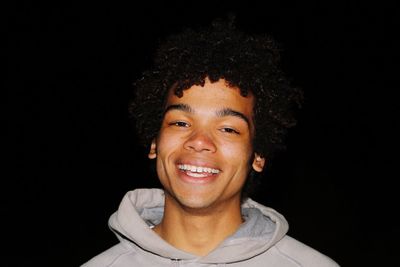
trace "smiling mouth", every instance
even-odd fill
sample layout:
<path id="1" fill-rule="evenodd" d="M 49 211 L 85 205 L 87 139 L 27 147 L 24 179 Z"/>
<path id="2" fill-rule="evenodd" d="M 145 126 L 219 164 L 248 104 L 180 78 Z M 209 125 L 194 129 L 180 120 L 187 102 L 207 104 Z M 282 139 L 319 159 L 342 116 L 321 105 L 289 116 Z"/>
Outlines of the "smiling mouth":
<path id="1" fill-rule="evenodd" d="M 212 168 L 185 164 L 179 164 L 178 167 L 178 169 L 184 172 L 189 176 L 196 178 L 201 178 L 220 173 L 220 170 Z"/>

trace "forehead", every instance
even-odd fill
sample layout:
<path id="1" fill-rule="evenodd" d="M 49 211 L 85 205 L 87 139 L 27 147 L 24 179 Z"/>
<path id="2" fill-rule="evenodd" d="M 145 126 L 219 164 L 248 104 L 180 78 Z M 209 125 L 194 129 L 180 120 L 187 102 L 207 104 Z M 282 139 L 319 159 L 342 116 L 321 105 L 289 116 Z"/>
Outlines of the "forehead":
<path id="1" fill-rule="evenodd" d="M 195 85 L 183 91 L 183 96 L 179 97 L 175 95 L 173 89 L 170 90 L 167 97 L 166 106 L 173 104 L 186 104 L 196 110 L 206 109 L 203 111 L 213 111 L 225 108 L 230 108 L 238 111 L 252 117 L 253 113 L 254 97 L 250 92 L 247 96 L 241 96 L 239 88 L 229 86 L 224 79 L 220 79 L 219 81 L 212 83 L 207 79 L 203 87 Z"/>

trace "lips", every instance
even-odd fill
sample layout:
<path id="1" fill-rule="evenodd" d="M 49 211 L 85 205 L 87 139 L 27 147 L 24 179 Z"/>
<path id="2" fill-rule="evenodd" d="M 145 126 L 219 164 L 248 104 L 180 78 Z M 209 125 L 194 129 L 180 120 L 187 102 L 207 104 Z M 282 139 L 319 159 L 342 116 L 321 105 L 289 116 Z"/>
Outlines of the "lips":
<path id="1" fill-rule="evenodd" d="M 197 179 L 212 177 L 220 173 L 221 171 L 220 169 L 214 168 L 207 166 L 201 166 L 189 164 L 178 164 L 177 166 L 179 170 L 180 170 L 186 174 L 188 176 Z"/>

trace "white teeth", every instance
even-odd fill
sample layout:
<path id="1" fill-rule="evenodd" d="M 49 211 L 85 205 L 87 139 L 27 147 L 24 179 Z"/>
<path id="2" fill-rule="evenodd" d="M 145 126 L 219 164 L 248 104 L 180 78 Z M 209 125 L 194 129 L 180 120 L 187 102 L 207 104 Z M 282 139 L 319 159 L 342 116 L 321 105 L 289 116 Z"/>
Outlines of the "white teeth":
<path id="1" fill-rule="evenodd" d="M 199 178 L 205 177 L 209 174 L 200 173 L 188 172 L 187 175 L 192 177 Z"/>
<path id="2" fill-rule="evenodd" d="M 184 170 L 189 171 L 192 173 L 204 173 L 204 172 L 216 174 L 220 172 L 220 170 L 206 167 L 195 166 L 191 165 L 183 164 L 178 165 L 178 167 L 180 170 Z M 203 177 L 201 176 L 195 176 L 198 177 Z"/>

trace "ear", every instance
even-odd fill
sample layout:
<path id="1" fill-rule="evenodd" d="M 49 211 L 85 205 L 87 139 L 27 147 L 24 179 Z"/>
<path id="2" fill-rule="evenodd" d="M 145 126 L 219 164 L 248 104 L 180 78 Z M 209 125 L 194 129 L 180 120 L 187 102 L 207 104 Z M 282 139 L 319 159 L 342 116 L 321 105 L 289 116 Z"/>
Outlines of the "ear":
<path id="1" fill-rule="evenodd" d="M 151 143 L 150 150 L 148 156 L 149 159 L 155 159 L 157 157 L 156 148 L 156 141 L 154 138 Z"/>
<path id="2" fill-rule="evenodd" d="M 257 172 L 262 172 L 263 169 L 266 161 L 264 157 L 261 156 L 256 153 L 255 154 L 254 159 L 252 165 L 253 169 Z"/>

